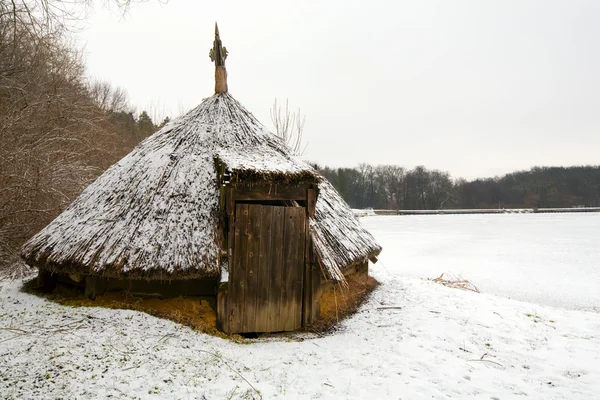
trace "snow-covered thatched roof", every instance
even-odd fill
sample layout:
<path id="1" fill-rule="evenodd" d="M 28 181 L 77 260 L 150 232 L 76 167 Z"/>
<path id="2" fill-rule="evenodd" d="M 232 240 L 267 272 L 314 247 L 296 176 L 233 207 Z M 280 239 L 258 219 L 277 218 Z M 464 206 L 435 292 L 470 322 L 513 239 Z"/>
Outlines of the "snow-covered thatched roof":
<path id="1" fill-rule="evenodd" d="M 380 253 L 381 247 L 372 236 L 362 225 L 351 209 L 331 184 L 323 178 L 319 184 L 319 195 L 315 211 L 315 216 L 310 221 L 311 234 L 315 250 L 321 265 L 329 277 L 337 281 L 344 281 L 341 269 L 358 261 L 363 261 L 372 256 Z"/>
<path id="2" fill-rule="evenodd" d="M 220 250 L 219 185 L 216 164 L 221 163 L 239 179 L 317 184 L 320 190 L 314 218 L 310 222 L 311 232 L 322 269 L 329 278 L 343 281 L 342 268 L 378 253 L 381 249 L 372 236 L 364 229 L 333 187 L 309 165 L 291 156 L 289 149 L 278 137 L 272 134 L 249 112 L 228 93 L 220 93 L 206 99 L 197 107 L 182 117 L 175 120 L 147 139 L 93 182 L 64 212 L 23 246 L 22 256 L 31 265 L 57 272 L 95 274 L 110 277 L 126 277 L 154 279 L 191 278 L 220 275 Z"/>

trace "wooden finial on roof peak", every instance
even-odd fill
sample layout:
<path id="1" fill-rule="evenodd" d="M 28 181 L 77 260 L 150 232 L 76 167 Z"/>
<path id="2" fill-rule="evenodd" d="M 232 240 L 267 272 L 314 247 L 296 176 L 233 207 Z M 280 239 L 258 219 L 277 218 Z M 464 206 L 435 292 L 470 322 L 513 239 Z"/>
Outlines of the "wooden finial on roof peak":
<path id="1" fill-rule="evenodd" d="M 225 93 L 228 91 L 227 84 L 227 73 L 225 67 L 225 59 L 227 58 L 228 52 L 226 48 L 222 44 L 220 37 L 217 23 L 215 23 L 215 38 L 213 44 L 213 49 L 212 47 L 208 55 L 215 64 L 215 93 Z"/>

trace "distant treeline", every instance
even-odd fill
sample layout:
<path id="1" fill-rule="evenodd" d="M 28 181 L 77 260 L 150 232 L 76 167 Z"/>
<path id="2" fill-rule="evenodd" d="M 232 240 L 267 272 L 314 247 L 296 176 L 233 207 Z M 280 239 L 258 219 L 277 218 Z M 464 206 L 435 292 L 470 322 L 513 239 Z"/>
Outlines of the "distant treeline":
<path id="1" fill-rule="evenodd" d="M 595 207 L 600 206 L 600 166 L 554 167 L 535 167 L 528 171 L 520 171 L 497 177 L 468 181 L 464 179 L 452 179 L 449 173 L 436 170 L 429 170 L 421 165 L 411 170 L 395 165 L 378 165 L 361 164 L 354 168 L 332 168 L 315 165 L 319 171 L 334 185 L 351 207 L 358 208 L 422 210 L 426 209 L 531 208 L 562 207 L 574 207 L 578 206 Z"/>

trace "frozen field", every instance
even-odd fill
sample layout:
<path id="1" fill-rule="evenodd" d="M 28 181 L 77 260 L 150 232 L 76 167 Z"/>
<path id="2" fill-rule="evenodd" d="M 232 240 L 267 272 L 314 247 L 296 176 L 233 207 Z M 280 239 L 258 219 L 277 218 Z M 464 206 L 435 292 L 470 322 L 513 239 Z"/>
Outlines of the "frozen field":
<path id="1" fill-rule="evenodd" d="M 496 214 L 472 215 L 380 216 L 361 218 L 362 223 L 373 232 L 384 248 L 380 258 L 383 263 L 374 267 L 394 275 L 430 278 L 435 278 L 443 272 L 451 272 L 471 281 L 484 292 L 535 303 L 573 309 L 600 311 L 600 213 L 567 214 Z"/>
<path id="2" fill-rule="evenodd" d="M 243 344 L 199 333 L 178 324 L 135 311 L 63 306 L 20 292 L 21 281 L 0 280 L 0 399 L 289 399 L 583 399 L 598 399 L 600 388 L 600 313 L 556 308 L 538 303 L 565 304 L 572 307 L 593 308 L 593 299 L 597 299 L 598 277 L 593 271 L 599 256 L 592 237 L 597 236 L 598 216 L 499 215 L 481 216 L 370 217 L 363 220 L 384 243 L 383 266 L 372 267 L 372 273 L 382 284 L 356 314 L 342 323 L 338 333 L 323 337 L 303 333 L 256 340 Z M 449 270 L 462 273 L 485 291 L 480 294 L 449 288 L 414 277 L 435 276 Z M 520 297 L 539 304 L 516 301 Z"/>

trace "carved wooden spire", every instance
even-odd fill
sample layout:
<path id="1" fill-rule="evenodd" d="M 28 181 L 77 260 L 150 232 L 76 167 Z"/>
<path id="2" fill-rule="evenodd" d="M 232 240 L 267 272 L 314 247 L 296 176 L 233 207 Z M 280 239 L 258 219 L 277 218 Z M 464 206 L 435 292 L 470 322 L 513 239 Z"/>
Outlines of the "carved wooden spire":
<path id="1" fill-rule="evenodd" d="M 213 48 L 211 48 L 209 55 L 211 59 L 215 64 L 215 93 L 225 93 L 228 91 L 227 82 L 227 73 L 225 67 L 225 60 L 227 57 L 228 53 L 227 49 L 223 46 L 220 39 L 218 27 L 217 23 L 215 23 L 215 39 L 213 43 Z"/>

